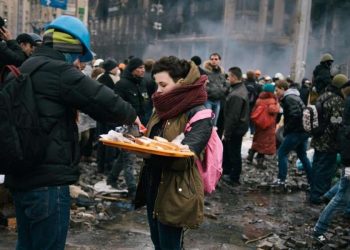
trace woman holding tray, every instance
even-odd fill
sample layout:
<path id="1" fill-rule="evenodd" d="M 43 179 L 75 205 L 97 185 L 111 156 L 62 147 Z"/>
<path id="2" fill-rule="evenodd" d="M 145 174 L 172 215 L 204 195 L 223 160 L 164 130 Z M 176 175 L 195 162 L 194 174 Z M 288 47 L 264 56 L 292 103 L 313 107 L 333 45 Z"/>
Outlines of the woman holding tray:
<path id="1" fill-rule="evenodd" d="M 152 241 L 156 249 L 182 249 L 183 231 L 188 228 L 197 228 L 203 220 L 204 194 L 202 181 L 193 157 L 177 158 L 152 155 L 149 159 L 145 159 L 140 178 L 135 201 L 136 208 L 146 205 Z M 170 141 L 185 131 L 186 124 L 197 111 L 205 109 L 204 104 L 207 99 L 206 87 L 207 76 L 200 74 L 197 66 L 193 63 L 172 56 L 160 58 L 153 67 L 153 74 L 158 87 L 157 91 L 152 97 L 154 105 L 154 110 L 147 127 L 147 137 L 160 136 Z M 191 131 L 185 133 L 181 144 L 188 145 L 191 151 L 198 155 L 203 151 L 210 137 L 212 129 L 212 119 L 208 118 L 193 123 Z"/>

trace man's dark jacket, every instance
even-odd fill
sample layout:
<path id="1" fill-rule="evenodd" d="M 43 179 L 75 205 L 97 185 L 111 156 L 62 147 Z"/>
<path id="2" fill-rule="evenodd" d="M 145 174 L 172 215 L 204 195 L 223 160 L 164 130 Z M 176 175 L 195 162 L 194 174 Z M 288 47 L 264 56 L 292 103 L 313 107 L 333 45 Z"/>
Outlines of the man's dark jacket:
<path id="1" fill-rule="evenodd" d="M 313 83 L 316 88 L 316 90 L 319 95 L 323 93 L 324 92 L 326 87 L 331 84 L 332 81 L 332 77 L 330 71 L 330 67 L 325 63 L 320 63 L 320 64 L 316 66 L 313 72 Z"/>
<path id="2" fill-rule="evenodd" d="M 249 123 L 249 107 L 248 92 L 243 82 L 230 86 L 228 96 L 227 94 L 224 110 L 224 135 L 226 140 L 228 140 L 233 136 L 243 136 L 247 132 Z"/>
<path id="3" fill-rule="evenodd" d="M 298 90 L 290 88 L 285 93 L 281 101 L 281 105 L 283 109 L 284 123 L 284 135 L 286 135 L 295 132 L 304 132 L 303 126 L 302 123 L 302 117 L 304 104 L 299 95 L 300 95 Z"/>
<path id="4" fill-rule="evenodd" d="M 25 174 L 7 175 L 5 181 L 6 185 L 13 189 L 22 190 L 28 190 L 40 187 L 67 185 L 75 183 L 79 177 L 79 172 L 78 163 L 80 158 L 79 154 L 78 131 L 76 123 L 76 110 L 80 110 L 89 115 L 94 119 L 101 121 L 115 122 L 121 124 L 131 124 L 136 118 L 135 110 L 129 104 L 125 102 L 110 89 L 86 76 L 72 65 L 65 62 L 64 54 L 45 46 L 40 48 L 21 66 L 20 71 L 25 72 L 26 66 L 38 61 L 47 61 L 49 62 L 38 69 L 32 76 L 33 87 L 37 101 L 40 122 L 43 130 L 48 134 L 49 140 L 46 146 L 46 156 L 44 162 L 36 168 Z"/>
<path id="5" fill-rule="evenodd" d="M 114 89 L 114 85 L 115 85 L 111 77 L 110 78 L 110 73 L 108 72 L 106 72 L 102 74 L 97 80 L 101 83 L 113 90 Z"/>
<path id="6" fill-rule="evenodd" d="M 144 122 L 145 111 L 144 107 L 145 103 L 142 93 L 143 92 L 141 84 L 142 78 L 137 78 L 132 75 L 130 71 L 129 72 L 127 68 L 126 69 L 123 73 L 120 80 L 115 84 L 114 89 L 115 93 L 117 94 L 124 99 L 124 100 L 132 105 L 140 119 L 143 124 Z"/>

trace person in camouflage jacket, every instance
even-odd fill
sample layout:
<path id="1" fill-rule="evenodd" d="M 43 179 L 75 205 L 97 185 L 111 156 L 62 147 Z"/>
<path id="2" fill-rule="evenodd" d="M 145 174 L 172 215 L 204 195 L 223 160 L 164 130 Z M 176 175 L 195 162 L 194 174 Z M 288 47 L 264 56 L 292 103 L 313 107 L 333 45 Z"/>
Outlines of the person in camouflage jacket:
<path id="1" fill-rule="evenodd" d="M 328 123 L 322 135 L 312 138 L 311 145 L 315 150 L 312 167 L 312 177 L 314 181 L 311 186 L 310 198 L 310 202 L 318 205 L 321 201 L 320 199 L 323 194 L 328 191 L 331 186 L 331 182 L 336 172 L 336 160 L 339 147 L 336 139 L 337 135 L 338 129 L 342 121 L 342 117 L 344 108 L 344 100 L 340 90 L 342 86 L 346 83 L 348 79 L 345 75 L 339 74 L 334 77 L 332 84 L 327 87 L 325 92 L 317 99 L 322 103 L 323 117 L 326 118 Z"/>

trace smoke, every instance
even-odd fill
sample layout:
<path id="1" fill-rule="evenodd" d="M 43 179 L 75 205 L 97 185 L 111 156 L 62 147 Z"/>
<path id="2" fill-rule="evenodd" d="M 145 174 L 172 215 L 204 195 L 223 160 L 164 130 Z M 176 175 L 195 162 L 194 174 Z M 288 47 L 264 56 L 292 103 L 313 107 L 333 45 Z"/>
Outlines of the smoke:
<path id="1" fill-rule="evenodd" d="M 211 53 L 218 52 L 222 57 L 222 65 L 226 70 L 233 66 L 241 67 L 244 72 L 250 69 L 260 69 L 263 74 L 272 76 L 278 72 L 289 76 L 294 54 L 295 21 L 297 20 L 296 7 L 298 1 L 292 0 L 268 0 L 265 5 L 266 15 L 266 26 L 259 19 L 264 11 L 260 11 L 263 1 L 257 0 L 235 0 L 236 6 L 234 17 L 230 19 L 228 26 L 224 27 L 224 12 L 230 8 L 223 5 L 230 1 L 216 0 L 192 0 L 187 2 L 179 0 L 150 0 L 149 10 L 142 9 L 149 12 L 143 24 L 132 27 L 119 26 L 121 37 L 132 31 L 138 34 L 146 33 L 148 42 L 146 46 L 141 35 L 139 41 L 121 41 L 118 45 L 118 50 L 114 51 L 109 48 L 111 41 L 103 41 L 104 37 L 98 36 L 99 51 L 105 55 L 112 53 L 120 58 L 127 58 L 129 52 L 140 57 L 158 59 L 163 56 L 173 55 L 182 58 L 189 59 L 195 55 L 201 57 L 203 62 L 208 59 Z M 338 0 L 327 1 L 323 0 L 313 0 L 310 31 L 305 71 L 305 77 L 311 78 L 313 70 L 320 60 L 321 55 L 328 52 L 332 54 L 343 73 L 347 73 L 348 57 L 347 53 L 350 42 L 350 36 L 345 35 L 350 31 L 350 22 L 348 16 L 350 8 L 350 1 Z M 130 5 L 132 1 L 125 1 L 129 4 L 119 15 L 131 15 L 135 9 L 140 7 Z M 150 12 L 152 4 L 162 3 L 163 7 L 161 14 L 156 11 Z M 100 16 L 104 17 L 108 5 L 102 4 L 98 12 Z M 153 30 L 154 21 L 162 24 L 162 30 Z M 274 11 L 275 6 L 282 3 L 283 10 Z M 285 13 L 278 19 L 274 14 Z"/>
<path id="2" fill-rule="evenodd" d="M 177 24 L 177 34 L 167 34 L 167 25 L 163 23 L 163 28 L 158 36 L 160 39 L 146 48 L 143 55 L 144 58 L 152 58 L 157 59 L 163 56 L 174 55 L 181 58 L 189 59 L 195 55 L 201 57 L 203 62 L 208 59 L 211 53 L 218 52 L 222 57 L 222 66 L 227 70 L 231 67 L 236 66 L 240 67 L 244 72 L 253 69 L 260 69 L 264 74 L 272 76 L 278 72 L 288 75 L 291 67 L 293 47 L 292 39 L 285 34 L 291 35 L 291 27 L 286 24 L 285 29 L 279 36 L 273 33 L 272 24 L 266 27 L 265 31 L 259 31 L 258 14 L 256 11 L 255 16 L 246 16 L 243 14 L 237 13 L 233 22 L 234 28 L 224 27 L 223 14 L 217 16 L 216 21 L 214 16 L 196 14 L 192 16 L 188 23 L 186 23 L 186 14 L 180 14 L 181 24 L 176 23 L 176 18 L 172 16 L 174 22 L 172 28 Z M 210 1 L 210 9 L 212 12 L 221 10 L 214 4 L 222 1 Z M 164 6 L 164 12 L 178 13 L 179 6 L 174 6 L 168 11 Z M 268 10 L 268 19 L 272 15 L 273 10 Z M 261 34 L 266 37 L 261 40 L 258 39 Z M 283 39 L 283 43 L 275 42 Z M 187 11 L 192 7 L 190 6 Z M 167 16 L 168 19 L 172 18 Z"/>
<path id="3" fill-rule="evenodd" d="M 339 67 L 340 72 L 349 75 L 348 62 L 349 64 L 349 54 L 344 52 L 347 51 L 350 45 L 350 39 L 347 35 L 350 31 L 350 19 L 348 14 L 350 10 L 350 1 L 334 0 L 325 2 L 321 0 L 313 0 L 312 19 L 312 29 L 310 38 L 307 63 L 310 65 L 315 65 L 319 63 L 322 54 L 327 53 L 331 53 L 335 60 L 334 65 Z"/>

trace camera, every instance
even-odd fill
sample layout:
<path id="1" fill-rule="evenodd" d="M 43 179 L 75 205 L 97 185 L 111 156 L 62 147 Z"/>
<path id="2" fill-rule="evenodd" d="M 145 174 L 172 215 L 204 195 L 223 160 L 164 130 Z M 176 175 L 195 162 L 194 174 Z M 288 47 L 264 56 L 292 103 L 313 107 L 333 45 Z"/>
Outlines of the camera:
<path id="1" fill-rule="evenodd" d="M 3 29 L 1 28 L 6 27 L 6 25 L 7 19 L 3 18 L 0 16 L 0 29 Z"/>

